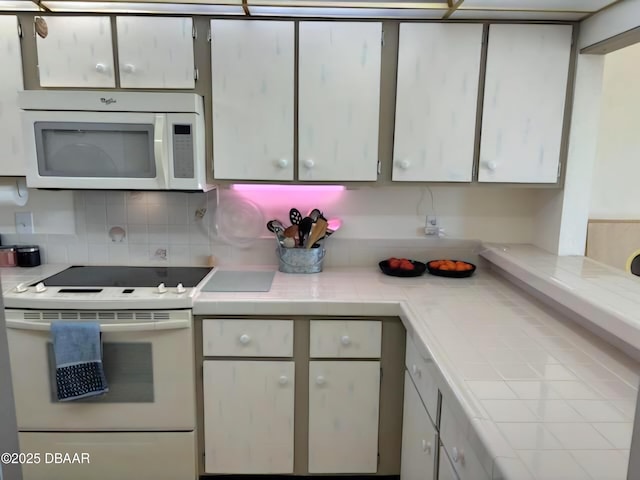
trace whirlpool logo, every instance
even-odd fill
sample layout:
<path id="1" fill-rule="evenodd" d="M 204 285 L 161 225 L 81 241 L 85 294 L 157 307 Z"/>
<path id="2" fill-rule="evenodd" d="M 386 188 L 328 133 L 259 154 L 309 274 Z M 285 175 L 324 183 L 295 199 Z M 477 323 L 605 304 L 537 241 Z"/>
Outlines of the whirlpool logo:
<path id="1" fill-rule="evenodd" d="M 105 104 L 106 105 L 110 105 L 118 102 L 113 98 L 107 98 L 101 97 L 103 98 L 100 98 L 101 103 Z"/>

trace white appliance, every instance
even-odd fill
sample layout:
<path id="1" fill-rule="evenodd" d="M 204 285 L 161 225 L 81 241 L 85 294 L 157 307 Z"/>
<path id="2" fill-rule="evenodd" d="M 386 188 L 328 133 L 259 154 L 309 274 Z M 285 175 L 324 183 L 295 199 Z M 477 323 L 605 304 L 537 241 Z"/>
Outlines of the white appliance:
<path id="1" fill-rule="evenodd" d="M 197 478 L 195 375 L 193 324 L 190 302 L 197 285 L 208 280 L 213 272 L 210 268 L 190 267 L 72 267 L 30 285 L 19 285 L 6 293 L 6 324 L 20 447 L 23 452 L 65 452 L 90 454 L 90 464 L 51 465 L 44 463 L 23 465 L 24 480 L 110 480 L 114 478 L 133 478 L 145 480 L 191 480 Z M 109 389 L 107 394 L 77 401 L 57 402 L 55 388 L 55 364 L 50 332 L 51 324 L 58 321 L 99 323 L 103 348 L 102 360 Z"/>
<path id="2" fill-rule="evenodd" d="M 208 190 L 213 187 L 206 184 L 205 128 L 203 97 L 189 93 L 168 93 L 101 91 L 24 91 L 19 93 L 19 104 L 22 109 L 27 170 L 27 186 L 37 188 L 155 190 Z"/>

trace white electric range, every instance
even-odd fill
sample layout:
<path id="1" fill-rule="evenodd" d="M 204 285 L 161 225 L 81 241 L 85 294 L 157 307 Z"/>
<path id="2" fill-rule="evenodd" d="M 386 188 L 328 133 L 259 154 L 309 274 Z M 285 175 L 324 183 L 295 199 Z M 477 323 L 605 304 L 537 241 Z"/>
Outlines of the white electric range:
<path id="1" fill-rule="evenodd" d="M 22 452 L 62 452 L 90 454 L 91 464 L 48 465 L 44 462 L 22 466 L 25 480 L 57 480 L 130 478 L 145 479 L 196 479 L 196 450 L 195 363 L 191 302 L 198 284 L 207 280 L 214 270 L 200 267 L 143 267 L 77 266 L 27 285 L 20 285 L 6 293 L 6 323 L 20 443 Z M 70 402 L 56 401 L 55 363 L 50 335 L 51 324 L 58 321 L 99 322 L 103 344 L 102 357 L 109 392 L 102 396 Z"/>

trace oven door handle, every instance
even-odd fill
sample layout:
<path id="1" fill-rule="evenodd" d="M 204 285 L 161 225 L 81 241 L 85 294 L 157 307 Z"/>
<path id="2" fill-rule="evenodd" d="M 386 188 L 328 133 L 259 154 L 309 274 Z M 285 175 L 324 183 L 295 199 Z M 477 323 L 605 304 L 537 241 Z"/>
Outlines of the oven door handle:
<path id="1" fill-rule="evenodd" d="M 119 324 L 100 324 L 100 331 L 106 333 L 129 332 L 140 332 L 162 330 L 172 330 L 189 328 L 190 324 L 190 320 L 164 320 L 157 322 L 123 323 Z M 47 322 L 38 322 L 10 319 L 6 319 L 6 327 L 9 328 L 23 330 L 46 331 L 50 331 L 51 324 Z"/>

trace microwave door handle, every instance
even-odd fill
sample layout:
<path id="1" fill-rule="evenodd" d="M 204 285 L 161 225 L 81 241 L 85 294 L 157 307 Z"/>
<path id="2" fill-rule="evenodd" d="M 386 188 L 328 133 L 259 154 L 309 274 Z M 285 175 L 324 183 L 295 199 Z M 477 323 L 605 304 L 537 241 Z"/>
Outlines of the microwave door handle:
<path id="1" fill-rule="evenodd" d="M 129 332 L 141 332 L 161 330 L 173 330 L 189 328 L 190 324 L 189 320 L 163 320 L 165 321 L 151 322 L 125 323 L 113 324 L 100 324 L 100 331 L 106 333 Z M 51 324 L 47 322 L 36 322 L 20 320 L 6 319 L 6 328 L 21 330 L 44 331 L 50 331 Z"/>
<path id="2" fill-rule="evenodd" d="M 162 188 L 169 189 L 168 173 L 167 170 L 168 166 L 166 150 L 166 134 L 165 127 L 166 115 L 159 114 L 155 116 L 154 135 L 154 151 L 156 170 L 159 180 L 163 183 Z"/>

